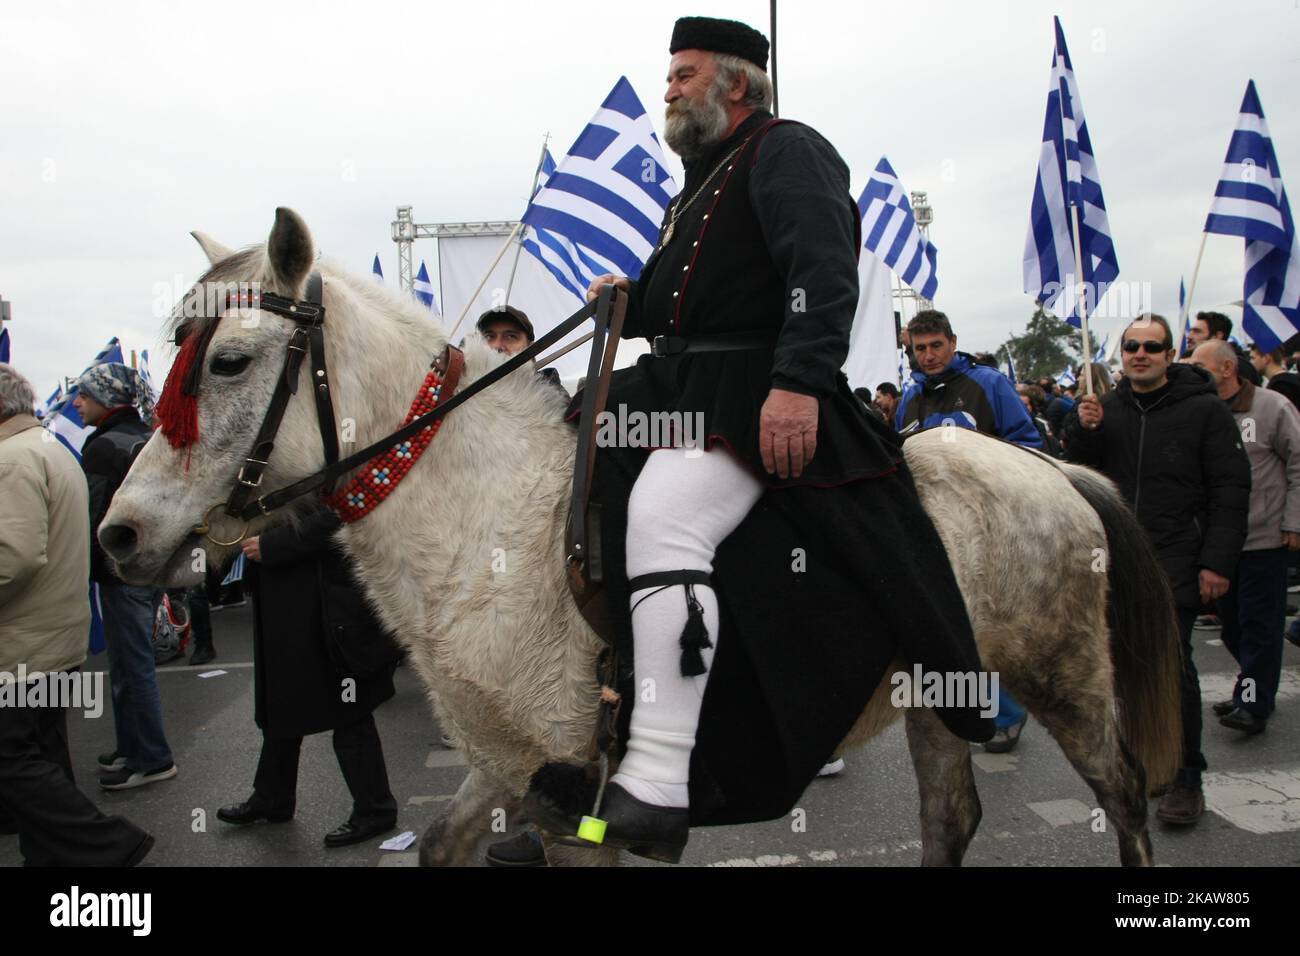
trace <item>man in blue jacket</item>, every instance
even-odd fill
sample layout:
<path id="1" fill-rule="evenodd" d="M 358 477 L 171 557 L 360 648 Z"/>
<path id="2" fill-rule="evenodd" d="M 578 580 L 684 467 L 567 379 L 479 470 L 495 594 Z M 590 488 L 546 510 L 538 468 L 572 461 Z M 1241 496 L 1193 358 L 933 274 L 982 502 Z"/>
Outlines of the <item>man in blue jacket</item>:
<path id="1" fill-rule="evenodd" d="M 907 325 L 919 370 L 913 373 L 900 401 L 895 420 L 896 428 L 905 436 L 920 430 L 944 426 L 969 428 L 1029 447 L 1041 450 L 1042 440 L 1010 381 L 997 369 L 976 364 L 970 355 L 957 351 L 957 340 L 945 313 L 927 309 L 918 313 Z"/>
<path id="2" fill-rule="evenodd" d="M 907 327 L 919 371 L 915 371 L 900 400 L 896 415 L 895 426 L 903 436 L 934 427 L 964 427 L 988 434 L 1031 448 L 1042 449 L 1042 439 L 1014 386 L 997 368 L 976 364 L 970 355 L 956 350 L 957 340 L 945 313 L 927 309 L 916 314 Z M 1015 748 L 1028 717 L 1025 709 L 1004 689 L 1000 690 L 995 736 L 984 745 L 987 752 L 1006 753 Z"/>

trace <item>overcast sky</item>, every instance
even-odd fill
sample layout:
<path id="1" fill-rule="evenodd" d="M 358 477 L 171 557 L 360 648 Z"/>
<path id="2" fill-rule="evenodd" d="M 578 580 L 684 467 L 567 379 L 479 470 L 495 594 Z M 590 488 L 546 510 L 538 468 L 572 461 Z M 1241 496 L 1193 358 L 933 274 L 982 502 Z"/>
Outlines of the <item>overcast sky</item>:
<path id="1" fill-rule="evenodd" d="M 680 14 L 738 18 L 768 32 L 768 4 L 762 0 L 686 4 L 586 2 L 316 2 L 22 3 L 0 0 L 0 294 L 13 303 L 13 360 L 45 397 L 63 375 L 76 375 L 112 334 L 128 348 L 156 350 L 155 376 L 171 363 L 159 335 L 165 310 L 206 263 L 187 232 L 200 228 L 233 247 L 264 240 L 278 204 L 301 212 L 325 253 L 366 272 L 377 251 L 392 282 L 398 270 L 389 226 L 397 204 L 411 204 L 419 222 L 514 219 L 522 212 L 543 134 L 561 157 L 620 74 L 628 77 L 660 128 L 671 25 Z M 1300 188 L 1300 7 L 1296 0 L 1149 2 L 786 2 L 780 4 L 778 52 L 781 113 L 813 125 L 836 145 L 852 170 L 855 197 L 884 153 L 908 189 L 929 191 L 939 258 L 938 306 L 953 318 L 963 349 L 993 348 L 1022 327 L 1033 308 L 1021 289 L 1021 263 L 1052 54 L 1052 14 L 1061 15 L 1080 87 L 1124 280 L 1151 284 L 1154 308 L 1174 314 L 1180 273 L 1190 278 L 1205 217 L 1247 80 L 1254 77 L 1292 195 Z M 1242 242 L 1211 236 L 1194 301 L 1203 307 L 1241 298 Z"/>

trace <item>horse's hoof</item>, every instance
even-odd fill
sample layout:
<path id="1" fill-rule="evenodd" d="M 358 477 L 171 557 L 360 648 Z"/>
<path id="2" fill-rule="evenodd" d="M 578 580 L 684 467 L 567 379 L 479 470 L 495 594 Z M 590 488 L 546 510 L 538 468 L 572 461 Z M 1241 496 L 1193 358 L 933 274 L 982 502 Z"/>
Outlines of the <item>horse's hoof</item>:
<path id="1" fill-rule="evenodd" d="M 432 824 L 424 833 L 420 842 L 418 854 L 418 862 L 420 867 L 437 867 L 443 865 L 439 851 L 440 843 L 440 828 Z"/>

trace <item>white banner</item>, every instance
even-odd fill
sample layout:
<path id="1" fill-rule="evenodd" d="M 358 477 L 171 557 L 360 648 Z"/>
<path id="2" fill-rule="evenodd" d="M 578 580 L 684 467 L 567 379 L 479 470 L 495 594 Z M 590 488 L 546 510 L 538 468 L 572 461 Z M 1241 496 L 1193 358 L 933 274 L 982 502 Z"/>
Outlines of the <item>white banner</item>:
<path id="1" fill-rule="evenodd" d="M 518 244 L 512 243 L 474 300 L 457 333 L 457 340 L 474 332 L 477 318 L 491 308 L 507 304 L 526 312 L 539 338 L 584 305 L 575 296 L 561 286 L 540 262 L 527 251 L 521 251 L 512 286 L 509 282 Z M 457 237 L 438 239 L 439 270 L 444 321 L 449 329 L 454 324 L 505 241 L 505 237 Z M 571 351 L 553 364 L 572 392 L 578 378 L 586 374 L 590 350 L 585 345 Z M 632 364 L 637 356 L 649 350 L 644 340 L 636 339 L 620 344 L 618 367 Z M 555 349 L 576 340 L 592 330 L 589 323 L 568 335 Z M 506 290 L 509 285 L 510 291 L 507 303 Z"/>
<path id="2" fill-rule="evenodd" d="M 876 387 L 883 382 L 899 383 L 898 353 L 892 293 L 892 272 L 881 260 L 864 249 L 861 253 L 859 265 L 860 297 L 851 335 L 849 354 L 844 366 L 844 371 L 852 388 L 865 387 L 874 394 Z"/>

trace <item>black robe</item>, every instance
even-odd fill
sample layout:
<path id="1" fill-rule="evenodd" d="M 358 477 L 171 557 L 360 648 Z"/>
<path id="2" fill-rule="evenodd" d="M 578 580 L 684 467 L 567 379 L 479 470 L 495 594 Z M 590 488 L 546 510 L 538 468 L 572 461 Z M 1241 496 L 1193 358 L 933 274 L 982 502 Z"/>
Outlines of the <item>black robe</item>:
<path id="1" fill-rule="evenodd" d="M 842 372 L 857 301 L 858 215 L 848 191 L 848 170 L 832 146 L 811 129 L 757 112 L 707 156 L 689 164 L 680 203 L 701 192 L 675 223 L 672 239 L 652 255 L 632 289 L 626 334 L 647 336 L 769 332 L 771 349 L 643 359 L 612 377 L 608 409 L 703 414 L 707 448 L 732 454 L 769 486 L 767 493 L 716 553 L 714 579 L 721 611 L 721 635 L 710 673 L 691 765 L 690 792 L 692 825 L 741 823 L 784 816 L 855 721 L 896 653 L 928 670 L 974 672 L 981 667 L 963 602 L 939 537 L 920 505 L 896 435 L 869 415 L 853 395 Z M 603 572 L 620 654 L 624 736 L 635 697 L 625 555 L 627 497 L 650 449 L 601 448 L 592 499 L 600 507 Z M 781 480 L 764 472 L 758 452 L 758 412 L 773 386 L 818 397 L 819 424 L 817 453 L 801 478 Z M 939 710 L 952 729 L 973 740 L 992 737 L 992 721 L 971 710 Z"/>

